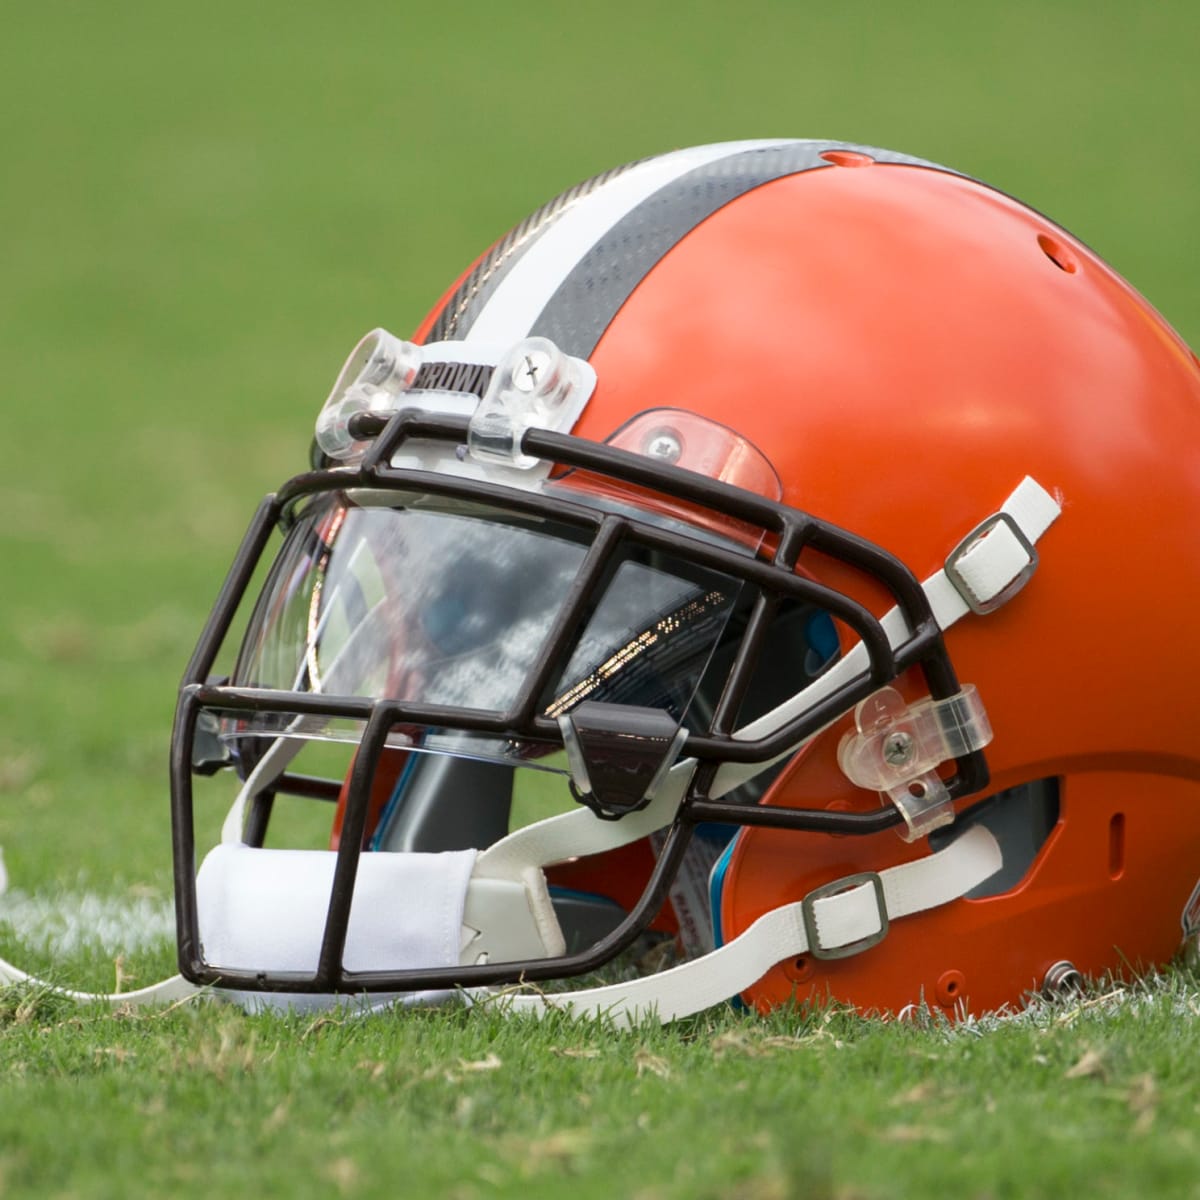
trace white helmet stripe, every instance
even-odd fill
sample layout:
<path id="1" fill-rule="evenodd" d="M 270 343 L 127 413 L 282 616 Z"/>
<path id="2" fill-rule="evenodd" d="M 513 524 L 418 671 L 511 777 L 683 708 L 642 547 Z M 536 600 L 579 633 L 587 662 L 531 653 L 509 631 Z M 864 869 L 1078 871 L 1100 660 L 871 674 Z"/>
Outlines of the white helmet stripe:
<path id="1" fill-rule="evenodd" d="M 746 151 L 794 144 L 792 139 L 732 142 L 691 148 L 648 159 L 618 174 L 599 187 L 584 194 L 550 226 L 510 268 L 465 333 L 468 339 L 510 344 L 528 335 L 552 297 L 584 256 L 605 233 L 657 191 L 696 168 Z"/>

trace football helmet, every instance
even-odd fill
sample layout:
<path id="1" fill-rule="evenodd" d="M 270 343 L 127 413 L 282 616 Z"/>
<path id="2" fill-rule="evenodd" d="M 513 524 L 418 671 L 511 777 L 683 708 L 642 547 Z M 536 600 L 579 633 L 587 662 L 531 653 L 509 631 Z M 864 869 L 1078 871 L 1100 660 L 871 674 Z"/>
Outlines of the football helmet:
<path id="1" fill-rule="evenodd" d="M 514 228 L 456 280 L 408 341 L 376 329 L 354 350 L 317 418 L 312 466 L 265 499 L 254 518 L 182 682 L 170 764 L 180 968 L 185 978 L 261 1003 L 314 1004 L 343 993 L 382 1003 L 461 993 L 524 1009 L 668 1020 L 734 997 L 756 1008 L 829 997 L 875 1012 L 922 1004 L 950 1013 L 992 1011 L 1065 979 L 1165 962 L 1200 923 L 1200 750 L 1186 696 L 1200 657 L 1200 365 L 1161 316 L 1087 247 L 1037 212 L 972 178 L 918 158 L 837 141 L 779 140 L 700 146 L 639 161 L 573 187 Z M 224 780 L 236 793 L 216 846 L 199 835 Z"/>

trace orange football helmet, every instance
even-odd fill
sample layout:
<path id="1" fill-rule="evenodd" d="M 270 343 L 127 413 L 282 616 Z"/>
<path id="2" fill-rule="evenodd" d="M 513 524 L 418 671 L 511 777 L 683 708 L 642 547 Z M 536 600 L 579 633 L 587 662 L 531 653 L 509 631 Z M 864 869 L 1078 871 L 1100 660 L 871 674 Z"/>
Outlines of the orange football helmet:
<path id="1" fill-rule="evenodd" d="M 675 1017 L 738 994 L 758 1008 L 829 996 L 874 1012 L 923 1003 L 951 1012 L 995 1010 L 1062 978 L 1162 964 L 1200 927 L 1200 750 L 1186 698 L 1200 658 L 1200 364 L 1160 315 L 1094 253 L 1044 216 L 974 179 L 916 158 L 832 141 L 763 141 L 691 148 L 632 164 L 573 188 L 522 223 L 462 275 L 407 343 L 377 330 L 350 359 L 320 416 L 314 465 L 261 508 L 183 683 L 172 760 L 181 971 L 192 981 L 268 996 L 385 995 L 571 980 L 654 938 L 669 939 L 681 962 L 629 980 L 507 997 L 513 1006 Z M 337 802 L 336 849 L 264 848 L 275 796 L 291 792 Z M 241 787 L 223 842 L 196 877 L 192 777 L 222 771 Z M 212 679 L 221 646 L 275 529 L 284 535 L 228 680 Z M 292 759 L 335 742 L 353 757 L 326 779 L 292 770 Z M 525 776 L 555 798 L 543 819 L 518 825 Z"/>

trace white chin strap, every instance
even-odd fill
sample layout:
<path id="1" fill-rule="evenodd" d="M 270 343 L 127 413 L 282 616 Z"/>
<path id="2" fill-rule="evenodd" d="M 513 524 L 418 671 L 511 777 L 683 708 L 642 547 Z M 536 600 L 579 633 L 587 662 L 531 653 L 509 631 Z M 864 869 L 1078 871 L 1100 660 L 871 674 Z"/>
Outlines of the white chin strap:
<path id="1" fill-rule="evenodd" d="M 495 1002 L 508 1010 L 539 1015 L 561 1009 L 577 1016 L 605 1016 L 620 1028 L 652 1020 L 664 1023 L 703 1011 L 748 989 L 777 963 L 809 953 L 819 958 L 844 957 L 870 948 L 886 935 L 890 921 L 940 906 L 960 897 L 1001 869 L 1002 855 L 994 836 L 982 826 L 974 826 L 938 853 L 880 872 L 854 875 L 817 889 L 802 900 L 767 912 L 734 939 L 709 954 L 656 974 L 622 983 L 573 992 L 551 994 L 501 993 Z"/>
<path id="2" fill-rule="evenodd" d="M 565 860 L 615 850 L 672 824 L 697 765 L 689 760 L 675 764 L 654 800 L 642 811 L 608 823 L 582 808 L 522 828 L 483 851 L 433 855 L 379 852 L 361 855 L 344 957 L 347 970 L 423 968 L 553 957 L 565 950 L 547 890 L 543 868 Z M 955 901 L 1001 868 L 1001 849 L 986 828 L 973 826 L 938 853 L 880 872 L 855 875 L 824 885 L 801 900 L 770 911 L 718 950 L 658 974 L 611 986 L 551 994 L 474 990 L 466 995 L 492 998 L 508 1010 L 536 1014 L 559 1008 L 580 1016 L 605 1014 L 622 1026 L 653 1019 L 665 1022 L 701 1011 L 745 991 L 779 962 L 796 956 L 839 957 L 868 950 L 885 936 L 889 922 Z M 241 845 L 246 801 L 286 768 L 302 743 L 285 736 L 278 739 L 246 782 L 223 827 L 222 843 L 208 855 L 196 879 L 201 935 L 207 961 L 225 969 L 315 972 L 336 857 L 333 851 L 273 851 Z M 1006 601 L 1025 582 L 1037 561 L 1033 546 L 1062 511 L 1057 501 L 1036 482 L 1026 477 L 998 512 L 978 526 L 923 585 L 938 625 L 945 630 L 969 612 L 986 613 Z M 743 740 L 765 737 L 868 669 L 867 652 L 861 642 L 799 694 L 736 733 Z M 177 1001 L 197 990 L 178 976 L 133 993 L 95 994 L 52 989 L 74 999 L 133 1006 Z M 347 1002 L 346 997 L 232 993 L 232 998 L 252 1008 L 284 1004 L 300 1008 Z M 712 795 L 725 795 L 767 765 L 724 764 L 716 774 Z M 896 607 L 880 621 L 893 649 L 902 646 L 913 633 Z M 366 1007 L 433 1000 L 428 993 L 359 998 Z M 29 982 L 50 987 L 0 960 L 0 983 Z"/>

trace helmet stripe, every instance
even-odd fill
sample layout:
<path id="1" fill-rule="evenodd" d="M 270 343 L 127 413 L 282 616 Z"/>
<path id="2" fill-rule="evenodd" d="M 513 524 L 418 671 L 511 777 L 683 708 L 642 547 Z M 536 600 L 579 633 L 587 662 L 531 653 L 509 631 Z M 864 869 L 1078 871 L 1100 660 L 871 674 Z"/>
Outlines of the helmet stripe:
<path id="1" fill-rule="evenodd" d="M 921 159 L 841 142 L 818 140 L 730 141 L 650 158 L 582 184 L 550 203 L 500 242 L 447 303 L 430 337 L 463 338 L 508 344 L 531 334 L 546 336 L 572 355 L 588 358 L 613 317 L 648 272 L 680 239 L 723 206 L 756 187 L 788 175 L 829 165 L 819 156 L 830 149 L 858 150 L 881 162 L 936 166 Z"/>
<path id="2" fill-rule="evenodd" d="M 598 239 L 649 196 L 672 181 L 702 165 L 752 147 L 779 145 L 779 141 L 748 141 L 690 148 L 642 160 L 589 179 L 550 201 L 496 244 L 449 299 L 429 334 L 429 340 L 466 339 L 511 343 L 527 336 L 535 320 L 567 275 Z"/>
<path id="3" fill-rule="evenodd" d="M 530 332 L 548 338 L 582 359 L 589 356 L 614 316 L 646 275 L 684 236 L 721 208 L 751 190 L 785 176 L 831 165 L 819 155 L 834 148 L 867 152 L 875 161 L 933 165 L 891 152 L 826 141 L 793 141 L 781 144 L 754 146 L 696 167 L 667 184 L 622 217 L 594 242 L 552 295 Z"/>

